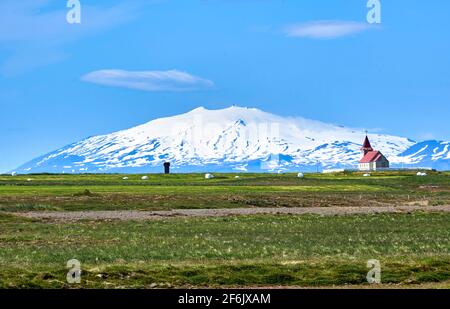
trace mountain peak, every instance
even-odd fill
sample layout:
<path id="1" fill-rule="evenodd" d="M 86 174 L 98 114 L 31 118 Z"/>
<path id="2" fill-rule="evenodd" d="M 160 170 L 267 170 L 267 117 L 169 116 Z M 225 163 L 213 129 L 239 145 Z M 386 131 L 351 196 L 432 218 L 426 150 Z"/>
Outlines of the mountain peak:
<path id="1" fill-rule="evenodd" d="M 236 105 L 232 105 L 230 106 L 225 108 L 215 109 L 208 109 L 203 106 L 200 106 L 194 109 L 187 113 L 192 113 L 210 111 L 218 112 L 235 111 L 242 111 L 240 112 L 249 111 L 260 111 L 261 113 L 261 110 L 254 108 L 244 107 Z"/>
<path id="2" fill-rule="evenodd" d="M 204 106 L 200 106 L 188 112 L 189 113 L 195 113 L 200 112 L 207 111 L 207 110 Z"/>
<path id="3" fill-rule="evenodd" d="M 52 172 L 56 173 L 143 172 L 160 172 L 162 163 L 170 161 L 175 171 L 182 172 L 221 171 L 243 171 L 256 172 L 267 171 L 269 165 L 277 169 L 296 171 L 316 170 L 318 160 L 323 168 L 354 168 L 361 157 L 360 148 L 364 138 L 359 130 L 347 128 L 308 119 L 278 116 L 258 109 L 233 105 L 222 109 L 208 109 L 202 106 L 194 109 L 187 113 L 154 120 L 139 126 L 105 135 L 90 137 L 62 148 L 29 162 L 18 169 L 18 173 Z M 383 152 L 394 165 L 405 164 L 447 164 L 450 159 L 450 148 L 448 144 L 434 144 L 420 145 L 402 137 L 378 134 L 370 137 L 373 146 Z M 267 165 L 267 159 L 274 157 L 279 158 L 277 162 Z M 424 161 L 425 156 L 432 159 Z"/>

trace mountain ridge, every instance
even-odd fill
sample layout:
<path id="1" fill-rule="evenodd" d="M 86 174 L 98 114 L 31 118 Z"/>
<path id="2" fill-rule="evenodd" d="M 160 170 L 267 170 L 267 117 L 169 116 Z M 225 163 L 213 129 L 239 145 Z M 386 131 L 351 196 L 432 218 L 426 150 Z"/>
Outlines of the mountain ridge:
<path id="1" fill-rule="evenodd" d="M 314 171 L 318 169 L 343 168 L 355 168 L 361 156 L 359 149 L 365 136 L 362 130 L 335 125 L 299 117 L 284 117 L 265 112 L 256 108 L 232 106 L 224 109 L 212 110 L 200 107 L 183 114 L 155 119 L 134 127 L 102 135 L 96 135 L 68 145 L 32 160 L 14 171 L 21 173 L 37 173 L 41 172 L 58 173 L 122 173 L 161 172 L 163 162 L 170 161 L 174 171 L 187 172 L 221 171 L 226 172 L 238 171 L 259 172 L 288 171 Z M 372 145 L 387 156 L 393 167 L 427 167 L 439 169 L 450 169 L 450 159 L 449 142 L 439 141 L 416 142 L 407 138 L 384 134 L 370 134 Z"/>

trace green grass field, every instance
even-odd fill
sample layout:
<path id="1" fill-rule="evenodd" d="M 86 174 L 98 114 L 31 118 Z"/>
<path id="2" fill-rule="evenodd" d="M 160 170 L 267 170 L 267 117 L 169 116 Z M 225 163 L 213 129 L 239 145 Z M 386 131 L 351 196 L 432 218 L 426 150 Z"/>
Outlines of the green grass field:
<path id="1" fill-rule="evenodd" d="M 140 180 L 141 175 L 127 175 L 131 179 L 121 180 L 125 175 L 52 175 L 0 176 L 0 288 L 48 288 L 97 287 L 101 288 L 196 287 L 289 286 L 315 287 L 322 286 L 366 286 L 367 260 L 376 259 L 381 262 L 382 282 L 391 286 L 413 287 L 422 284 L 428 287 L 450 287 L 450 213 L 419 212 L 396 214 L 329 216 L 305 215 L 257 215 L 199 218 L 166 218 L 148 221 L 124 221 L 88 220 L 71 222 L 31 219 L 16 216 L 15 213 L 28 211 L 159 210 L 187 208 L 299 207 L 368 206 L 418 204 L 431 208 L 436 205 L 450 205 L 450 173 L 431 173 L 426 177 L 418 177 L 412 172 L 388 172 L 365 177 L 358 173 L 329 175 L 307 174 L 304 180 L 292 175 L 242 174 L 240 179 L 235 179 L 235 174 L 217 174 L 213 180 L 206 180 L 199 174 L 150 175 L 147 181 Z M 80 260 L 83 273 L 81 285 L 66 284 L 66 261 L 74 258 Z"/>
<path id="2" fill-rule="evenodd" d="M 18 211 L 38 209 L 55 210 L 122 210 L 126 209 L 153 210 L 209 208 L 272 207 L 334 206 L 375 205 L 385 204 L 426 203 L 430 205 L 439 205 L 450 204 L 450 173 L 439 173 L 433 172 L 427 177 L 417 177 L 414 172 L 391 172 L 389 173 L 376 173 L 371 177 L 363 177 L 361 173 L 345 173 L 329 175 L 319 174 L 307 174 L 305 179 L 299 179 L 293 174 L 276 175 L 270 174 L 242 174 L 239 179 L 235 179 L 235 174 L 217 174 L 215 179 L 205 180 L 202 174 L 149 175 L 149 180 L 145 181 L 141 180 L 141 175 L 50 175 L 0 176 L 0 211 Z M 122 180 L 126 176 L 130 180 Z"/>
<path id="3" fill-rule="evenodd" d="M 194 286 L 291 285 L 312 286 L 352 284 L 365 284 L 367 259 L 379 259 L 382 265 L 383 283 L 398 284 L 416 284 L 430 282 L 445 282 L 450 279 L 450 214 L 425 214 L 419 213 L 406 215 L 374 215 L 329 217 L 307 216 L 252 216 L 198 219 L 176 219 L 146 222 L 122 221 L 110 222 L 52 223 L 36 221 L 1 215 L 0 287 L 67 287 L 65 262 L 76 257 L 84 268 L 82 287 L 148 287 L 153 284 L 160 286 Z"/>

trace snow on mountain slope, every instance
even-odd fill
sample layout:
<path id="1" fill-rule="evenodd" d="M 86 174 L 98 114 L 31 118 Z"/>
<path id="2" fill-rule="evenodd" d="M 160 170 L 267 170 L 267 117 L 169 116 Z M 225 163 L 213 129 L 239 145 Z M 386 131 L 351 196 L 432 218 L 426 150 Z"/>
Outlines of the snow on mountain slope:
<path id="1" fill-rule="evenodd" d="M 450 170 L 450 142 L 429 141 L 425 141 L 416 144 L 404 152 L 400 154 L 403 164 L 407 164 L 415 166 L 433 167 L 433 168 L 441 170 Z"/>
<path id="2" fill-rule="evenodd" d="M 315 170 L 319 163 L 321 168 L 333 168 L 338 167 L 355 168 L 361 156 L 359 149 L 364 138 L 363 130 L 357 130 L 301 118 L 282 117 L 251 108 L 234 107 L 218 110 L 208 110 L 202 107 L 193 110 L 187 113 L 171 117 L 157 119 L 130 129 L 120 131 L 105 135 L 91 137 L 72 144 L 31 161 L 18 169 L 18 173 L 49 172 L 92 172 L 160 172 L 163 162 L 169 161 L 176 171 L 190 172 L 195 171 L 259 171 L 288 170 Z M 450 159 L 448 144 L 426 144 L 428 150 L 414 149 L 418 144 L 406 138 L 373 133 L 370 137 L 373 146 L 384 153 L 393 164 L 421 164 L 424 157 L 441 161 Z"/>

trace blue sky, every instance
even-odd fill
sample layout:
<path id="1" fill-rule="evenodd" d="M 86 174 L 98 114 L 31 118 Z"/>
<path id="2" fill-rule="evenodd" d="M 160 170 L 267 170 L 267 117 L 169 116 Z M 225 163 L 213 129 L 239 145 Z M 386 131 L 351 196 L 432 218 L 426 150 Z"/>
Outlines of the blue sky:
<path id="1" fill-rule="evenodd" d="M 354 127 L 374 129 L 419 140 L 430 139 L 450 140 L 450 2 L 446 0 L 419 1 L 411 0 L 382 1 L 382 23 L 378 27 L 366 24 L 367 0 L 316 0 L 312 1 L 284 0 L 181 0 L 123 1 L 81 0 L 81 24 L 67 24 L 66 0 L 2 0 L 0 4 L 0 172 L 10 170 L 35 157 L 86 137 L 135 126 L 155 118 L 186 112 L 196 107 L 223 108 L 233 104 L 259 108 L 276 114 L 298 116 Z"/>

